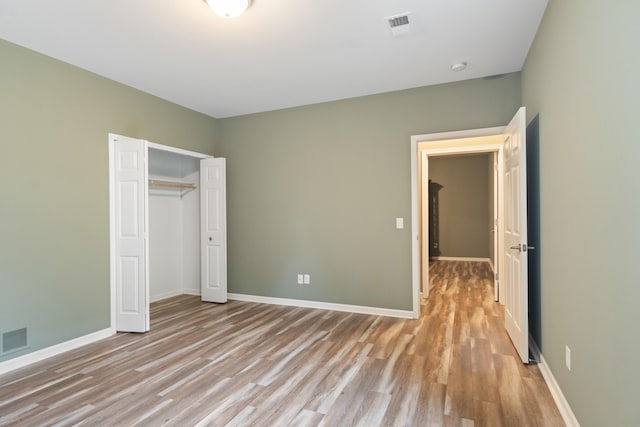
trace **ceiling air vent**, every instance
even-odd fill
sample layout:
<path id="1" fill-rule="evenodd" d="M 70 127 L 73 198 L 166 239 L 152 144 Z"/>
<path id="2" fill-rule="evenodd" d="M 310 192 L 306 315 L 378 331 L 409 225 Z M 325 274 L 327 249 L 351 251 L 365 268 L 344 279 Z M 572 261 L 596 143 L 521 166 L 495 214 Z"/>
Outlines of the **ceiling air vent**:
<path id="1" fill-rule="evenodd" d="M 392 35 L 396 36 L 407 33 L 411 32 L 411 27 L 409 19 L 410 12 L 405 13 L 388 17 L 385 18 L 391 31 Z"/>

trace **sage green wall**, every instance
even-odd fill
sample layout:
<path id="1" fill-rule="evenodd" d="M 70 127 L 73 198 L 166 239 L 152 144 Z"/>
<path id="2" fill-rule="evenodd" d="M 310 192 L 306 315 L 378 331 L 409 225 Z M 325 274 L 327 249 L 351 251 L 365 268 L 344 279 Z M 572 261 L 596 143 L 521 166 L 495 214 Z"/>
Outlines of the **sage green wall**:
<path id="1" fill-rule="evenodd" d="M 215 119 L 199 114 L 37 53 L 0 40 L 0 189 L 0 333 L 27 326 L 30 346 L 29 350 L 0 357 L 0 361 L 109 327 L 108 133 L 112 132 L 205 153 L 212 154 L 219 127 Z"/>
<path id="2" fill-rule="evenodd" d="M 490 253 L 489 216 L 489 210 L 488 153 L 478 155 L 436 156 L 429 157 L 429 178 L 443 186 L 438 193 L 439 217 L 439 238 L 440 256 L 447 257 L 460 257 L 489 258 Z"/>
<path id="3" fill-rule="evenodd" d="M 640 426 L 640 406 L 638 400 L 640 337 L 640 288 L 638 274 L 640 230 L 640 134 L 637 117 L 640 112 L 640 51 L 638 47 L 640 2 L 633 0 L 602 1 L 596 0 L 551 0 L 522 73 L 522 93 L 530 121 L 539 112 L 540 140 L 541 272 L 542 352 L 562 390 L 582 426 Z M 572 371 L 566 370 L 564 361 L 566 344 L 572 349 Z"/>
<path id="4" fill-rule="evenodd" d="M 472 80 L 221 120 L 223 141 L 216 147 L 216 154 L 228 158 L 228 279 L 229 292 L 406 310 L 411 310 L 411 246 L 410 135 L 506 125 L 520 105 L 520 74 L 511 74 L 495 80 Z M 296 273 L 311 273 L 311 285 L 304 287 L 296 284 Z M 405 229 L 395 229 L 395 217 L 404 217 Z"/>

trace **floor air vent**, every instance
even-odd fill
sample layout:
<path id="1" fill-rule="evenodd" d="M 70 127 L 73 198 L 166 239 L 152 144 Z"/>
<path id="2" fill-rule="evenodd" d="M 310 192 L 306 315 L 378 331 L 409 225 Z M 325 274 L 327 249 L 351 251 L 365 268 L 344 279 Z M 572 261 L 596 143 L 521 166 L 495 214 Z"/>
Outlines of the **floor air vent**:
<path id="1" fill-rule="evenodd" d="M 20 349 L 27 347 L 27 328 L 20 329 L 3 333 L 2 336 L 0 350 L 0 354 L 4 354 Z"/>

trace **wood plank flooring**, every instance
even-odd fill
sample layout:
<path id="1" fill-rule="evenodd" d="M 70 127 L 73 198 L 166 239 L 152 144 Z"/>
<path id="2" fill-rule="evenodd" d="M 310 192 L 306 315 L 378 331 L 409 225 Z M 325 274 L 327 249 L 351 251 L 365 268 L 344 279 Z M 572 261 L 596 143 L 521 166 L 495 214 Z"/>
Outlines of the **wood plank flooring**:
<path id="1" fill-rule="evenodd" d="M 198 297 L 180 296 L 152 304 L 152 330 L 145 334 L 120 334 L 0 377 L 0 425 L 23 426 L 195 426 L 466 426 L 560 426 L 564 424 L 536 365 L 521 365 L 504 330 L 503 308 L 493 301 L 491 275 L 486 263 L 437 261 L 431 264 L 431 297 L 423 303 L 421 319 L 412 320 L 232 301 L 223 305 L 201 303 Z"/>

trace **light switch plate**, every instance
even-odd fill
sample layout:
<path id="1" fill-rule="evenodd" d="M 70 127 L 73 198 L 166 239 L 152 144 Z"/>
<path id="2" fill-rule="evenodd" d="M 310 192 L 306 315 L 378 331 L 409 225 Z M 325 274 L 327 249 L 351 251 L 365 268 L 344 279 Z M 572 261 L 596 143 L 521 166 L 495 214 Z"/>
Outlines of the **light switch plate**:
<path id="1" fill-rule="evenodd" d="M 304 283 L 305 285 L 309 285 L 310 283 L 310 275 L 308 274 L 304 274 L 303 280 L 304 278 Z"/>
<path id="2" fill-rule="evenodd" d="M 400 218 L 396 218 L 396 228 L 399 229 L 403 229 L 404 227 L 404 220 L 401 216 Z"/>
<path id="3" fill-rule="evenodd" d="M 303 274 L 298 274 L 297 277 L 297 284 L 301 285 L 304 284 L 304 278 Z"/>

